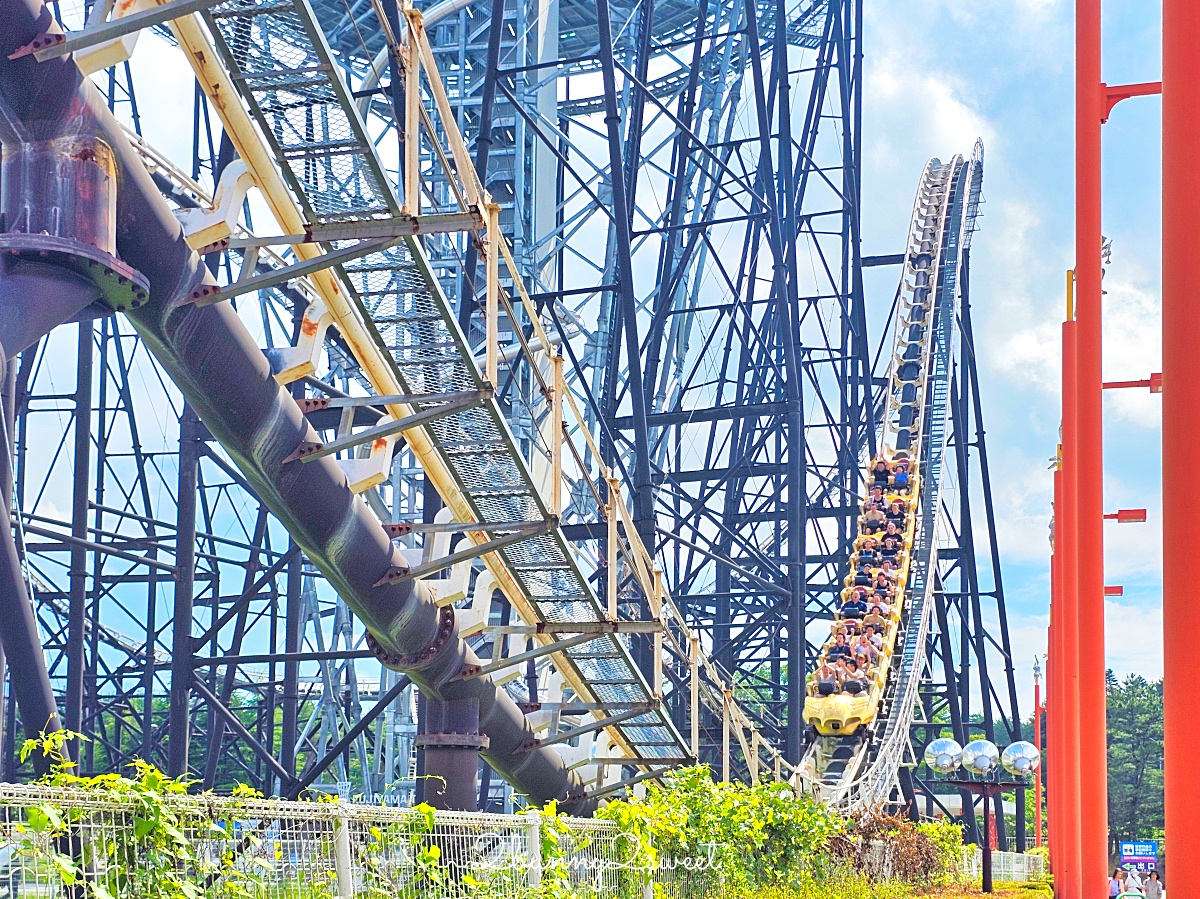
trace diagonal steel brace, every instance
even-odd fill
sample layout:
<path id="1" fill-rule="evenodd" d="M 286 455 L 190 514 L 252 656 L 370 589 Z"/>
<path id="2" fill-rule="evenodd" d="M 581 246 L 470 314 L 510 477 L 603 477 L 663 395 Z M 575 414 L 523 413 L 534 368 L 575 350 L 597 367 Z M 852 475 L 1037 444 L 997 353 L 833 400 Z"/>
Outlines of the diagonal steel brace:
<path id="1" fill-rule="evenodd" d="M 559 523 L 556 517 L 548 517 L 546 520 L 519 527 L 512 533 L 454 553 L 410 569 L 405 566 L 395 566 L 373 586 L 377 587 L 423 577 L 452 566 L 462 561 L 474 559 L 513 544 L 552 531 Z"/>
<path id="2" fill-rule="evenodd" d="M 357 446 L 371 443 L 432 422 L 488 400 L 492 395 L 492 387 L 486 386 L 480 390 L 451 393 L 442 395 L 446 402 L 420 411 L 395 421 L 386 422 L 364 430 L 341 437 L 328 444 L 306 441 L 285 459 L 285 463 L 297 460 L 308 462 Z"/>

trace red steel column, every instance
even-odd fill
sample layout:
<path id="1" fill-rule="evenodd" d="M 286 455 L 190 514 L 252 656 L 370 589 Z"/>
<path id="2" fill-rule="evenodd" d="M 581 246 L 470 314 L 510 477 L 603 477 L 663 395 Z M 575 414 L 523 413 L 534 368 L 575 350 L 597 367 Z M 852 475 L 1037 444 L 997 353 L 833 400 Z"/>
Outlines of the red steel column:
<path id="1" fill-rule="evenodd" d="M 1043 846 L 1042 833 L 1042 770 L 1040 766 L 1034 772 L 1034 814 L 1035 846 L 1039 847 Z M 1034 717 L 1033 728 L 1034 744 L 1040 752 L 1042 747 L 1041 734 L 1041 723 L 1042 713 L 1040 680 L 1035 676 L 1034 689 Z"/>
<path id="2" fill-rule="evenodd" d="M 1060 733 L 1056 746 L 1062 754 L 1060 814 L 1064 881 L 1060 899 L 1090 899 L 1092 892 L 1085 894 L 1081 848 L 1083 780 L 1080 763 L 1079 616 L 1079 598 L 1078 455 L 1079 437 L 1077 403 L 1078 324 L 1074 320 L 1063 323 L 1063 434 L 1061 544 L 1060 568 L 1061 608 L 1056 623 L 1059 627 L 1058 642 L 1061 668 Z"/>
<path id="3" fill-rule="evenodd" d="M 1101 121 L 1104 112 L 1101 90 L 1101 0 L 1076 0 L 1076 195 L 1075 316 L 1078 340 L 1076 385 L 1078 428 L 1071 465 L 1075 474 L 1078 552 L 1074 557 L 1077 582 L 1077 628 L 1071 628 L 1078 636 L 1078 707 L 1081 832 L 1080 837 L 1081 884 L 1086 896 L 1103 896 L 1107 885 L 1108 854 L 1106 705 L 1104 620 L 1103 493 L 1101 333 Z"/>
<path id="4" fill-rule="evenodd" d="M 1056 737 L 1057 689 L 1053 669 L 1058 663 L 1055 639 L 1056 628 L 1052 619 L 1048 632 L 1046 727 L 1046 794 L 1047 844 L 1049 852 L 1050 871 L 1059 879 L 1060 845 L 1058 838 L 1059 819 L 1057 805 L 1060 796 L 1058 751 L 1055 742 Z M 1053 607 L 1050 613 L 1053 620 L 1054 613 Z"/>
<path id="5" fill-rule="evenodd" d="M 1163 233 L 1162 237 L 1163 417 L 1163 480 L 1164 584 L 1181 584 L 1194 570 L 1194 547 L 1188 547 L 1188 528 L 1194 529 L 1194 508 L 1188 509 L 1186 470 L 1200 438 L 1200 358 L 1194 343 L 1200 324 L 1200 179 L 1196 159 L 1200 144 L 1200 5 L 1194 0 L 1165 0 L 1163 7 Z M 1186 641 L 1200 629 L 1200 612 L 1184 601 L 1187 591 L 1164 590 L 1165 843 L 1168 859 L 1192 860 L 1200 843 L 1200 790 L 1196 787 L 1195 752 L 1200 742 L 1200 715 L 1196 714 L 1194 656 Z"/>
<path id="6" fill-rule="evenodd" d="M 1061 705 L 1062 661 L 1058 636 L 1061 632 L 1062 579 L 1062 537 L 1061 533 L 1063 500 L 1062 493 L 1061 445 L 1059 451 L 1060 460 L 1053 473 L 1054 521 L 1054 538 L 1051 559 L 1051 595 L 1046 674 L 1047 692 L 1046 739 L 1046 799 L 1047 829 L 1051 868 L 1056 882 L 1064 883 L 1061 833 L 1062 819 L 1061 811 L 1062 781 L 1061 773 L 1064 756 L 1059 743 L 1062 733 L 1061 723 L 1058 718 Z"/>

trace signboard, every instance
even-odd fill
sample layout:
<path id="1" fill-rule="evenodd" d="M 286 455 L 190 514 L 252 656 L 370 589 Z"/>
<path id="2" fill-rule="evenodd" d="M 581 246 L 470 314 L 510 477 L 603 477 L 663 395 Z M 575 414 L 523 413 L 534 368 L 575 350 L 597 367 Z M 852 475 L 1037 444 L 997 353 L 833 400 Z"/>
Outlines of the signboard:
<path id="1" fill-rule="evenodd" d="M 1126 870 L 1135 870 L 1142 872 L 1157 869 L 1158 865 L 1158 841 L 1123 841 L 1119 843 L 1120 855 L 1120 866 Z"/>

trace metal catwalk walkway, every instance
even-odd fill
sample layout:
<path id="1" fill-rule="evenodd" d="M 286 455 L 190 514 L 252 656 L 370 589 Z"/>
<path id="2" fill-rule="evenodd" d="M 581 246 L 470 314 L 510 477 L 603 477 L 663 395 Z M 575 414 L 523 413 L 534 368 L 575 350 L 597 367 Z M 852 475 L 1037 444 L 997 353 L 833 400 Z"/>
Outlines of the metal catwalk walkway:
<path id="1" fill-rule="evenodd" d="M 393 395 L 475 394 L 479 401 L 424 426 L 430 442 L 421 462 L 435 455 L 453 483 L 454 491 L 443 497 L 459 521 L 486 523 L 492 539 L 517 537 L 492 555 L 519 591 L 518 603 L 532 620 L 559 624 L 604 622 L 604 609 L 558 529 L 527 468 L 504 417 L 474 362 L 450 302 L 442 293 L 416 236 L 406 236 L 399 243 L 341 264 L 340 269 L 371 339 L 384 349 L 397 390 L 379 383 Z M 237 0 L 217 5 L 205 14 L 226 67 L 259 123 L 309 223 L 371 223 L 400 216 L 400 206 L 311 11 L 303 0 Z M 564 649 L 562 659 L 574 672 L 568 678 L 586 701 L 606 704 L 616 712 L 654 704 L 649 684 L 621 640 L 608 633 Z M 656 707 L 615 724 L 624 745 L 641 757 L 685 755 L 687 745 L 664 711 Z M 412 402 L 404 404 L 416 413 L 438 406 Z M 334 252 L 348 242 L 330 242 L 325 248 Z M 523 537 L 532 524 L 539 533 Z"/>
<path id="2" fill-rule="evenodd" d="M 399 36 L 388 35 L 408 67 L 405 76 L 412 98 L 420 94 L 422 72 L 431 109 L 409 103 L 410 150 L 404 187 L 411 198 L 423 190 L 418 133 L 444 134 L 445 145 L 433 149 L 457 203 L 454 212 L 420 216 L 420 202 L 399 200 L 306 0 L 236 0 L 203 10 L 221 65 L 204 56 L 207 38 L 192 19 L 171 26 L 222 116 L 225 126 L 284 229 L 304 230 L 309 241 L 292 245 L 315 261 L 310 281 L 321 298 L 305 311 L 307 343 L 273 357 L 278 380 L 285 382 L 309 373 L 325 327 L 332 323 L 347 341 L 376 395 L 362 401 L 387 408 L 392 420 L 328 446 L 302 447 L 299 453 L 312 457 L 367 442 L 371 458 L 349 463 L 357 490 L 381 480 L 400 430 L 457 522 L 476 524 L 467 532 L 488 570 L 538 640 L 554 652 L 555 667 L 596 720 L 581 731 L 604 726 L 625 755 L 670 766 L 695 756 L 695 739 L 684 739 L 661 703 L 663 651 L 694 672 L 693 696 L 728 724 L 756 773 L 783 765 L 775 749 L 760 742 L 753 726 L 732 700 L 726 678 L 709 663 L 678 613 L 635 530 L 617 482 L 602 464 L 592 490 L 610 498 L 603 506 L 615 544 L 608 564 L 621 556 L 658 621 L 617 622 L 614 587 L 603 603 L 593 587 L 596 567 L 566 542 L 559 528 L 555 475 L 564 462 L 556 459 L 550 478 L 535 479 L 492 392 L 499 374 L 495 333 L 501 302 L 511 318 L 513 301 L 497 281 L 504 262 L 538 339 L 521 343 L 528 354 L 550 345 L 502 237 L 490 229 L 478 245 L 490 271 L 490 344 L 482 350 L 485 372 L 475 362 L 479 348 L 470 347 L 415 234 L 495 225 L 495 213 L 468 160 L 417 13 L 410 11 Z M 541 383 L 542 393 L 554 395 L 586 445 L 576 446 L 565 439 L 572 429 L 549 427 L 548 444 L 564 443 L 581 466 L 600 455 L 569 392 L 551 381 Z M 627 633 L 652 633 L 657 670 L 651 676 L 633 660 Z M 268 285 L 261 277 L 196 299 L 205 302 Z M 220 96 L 235 86 L 259 127 L 250 129 L 240 108 Z M 345 257 L 332 270 L 321 270 L 317 242 L 327 257 Z M 397 579 L 426 572 L 397 571 Z"/>

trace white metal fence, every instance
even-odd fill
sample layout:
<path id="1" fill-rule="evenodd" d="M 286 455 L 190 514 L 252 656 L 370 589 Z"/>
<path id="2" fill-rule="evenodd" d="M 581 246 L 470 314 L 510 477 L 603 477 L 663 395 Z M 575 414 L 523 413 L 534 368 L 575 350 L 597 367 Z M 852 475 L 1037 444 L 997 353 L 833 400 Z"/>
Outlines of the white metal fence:
<path id="1" fill-rule="evenodd" d="M 203 795 L 149 799 L 135 794 L 98 799 L 95 793 L 54 788 L 0 784 L 0 899 L 49 896 L 58 899 L 341 899 L 527 899 L 549 883 L 584 899 L 635 899 L 656 893 L 665 899 L 696 899 L 720 894 L 719 876 L 706 857 L 661 860 L 650 871 L 632 837 L 607 821 L 546 817 L 534 811 L 517 815 L 437 812 L 333 802 L 298 802 Z M 993 867 L 996 880 L 1029 880 L 1044 875 L 1043 856 L 994 852 Z M 966 848 L 962 858 L 962 875 L 973 880 L 980 876 L 982 853 Z M 886 879 L 892 865 L 882 844 L 864 873 Z"/>
<path id="2" fill-rule="evenodd" d="M 91 792 L 0 784 L 0 899 L 39 897 L 146 899 L 195 895 L 197 899 L 438 899 L 457 896 L 478 899 L 527 899 L 543 884 L 554 883 L 585 899 L 622 899 L 643 895 L 651 884 L 660 885 L 660 895 L 680 899 L 710 895 L 718 885 L 703 858 L 684 860 L 648 871 L 629 839 L 608 821 L 543 817 L 534 810 L 518 815 L 436 812 L 332 802 L 301 802 L 209 796 L 174 796 L 150 804 L 135 796 L 100 800 Z"/>
<path id="3" fill-rule="evenodd" d="M 999 881 L 1023 881 L 1036 880 L 1045 877 L 1045 856 L 1037 854 L 992 851 L 993 879 Z M 964 878 L 971 880 L 979 879 L 982 875 L 983 854 L 981 849 L 974 847 L 964 847 L 962 859 L 962 869 Z"/>

